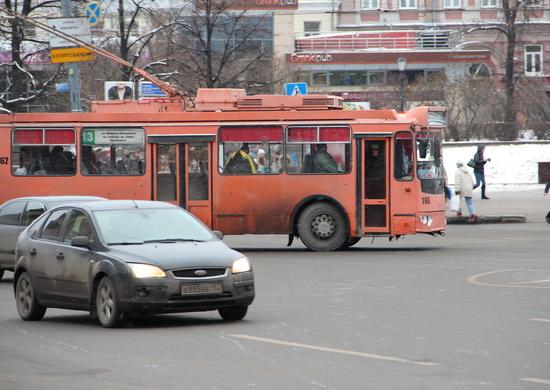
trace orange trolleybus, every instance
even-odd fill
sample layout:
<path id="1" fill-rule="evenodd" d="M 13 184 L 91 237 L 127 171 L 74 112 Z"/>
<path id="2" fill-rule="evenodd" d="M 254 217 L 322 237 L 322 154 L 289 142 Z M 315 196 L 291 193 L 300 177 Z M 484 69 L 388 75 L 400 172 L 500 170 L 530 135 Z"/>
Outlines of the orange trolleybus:
<path id="1" fill-rule="evenodd" d="M 91 113 L 37 113 L 0 115 L 0 203 L 11 198 L 32 195 L 95 195 L 110 198 L 151 199 L 171 202 L 187 209 L 209 226 L 226 234 L 289 234 L 289 244 L 297 236 L 312 250 L 329 251 L 353 245 L 365 236 L 397 238 L 403 235 L 422 233 L 435 235 L 443 232 L 446 226 L 441 140 L 445 124 L 445 108 L 424 105 L 401 114 L 393 110 L 342 110 L 341 98 L 321 95 L 280 96 L 274 95 L 247 96 L 243 90 L 226 89 L 203 89 L 198 92 L 194 107 L 182 110 L 181 103 L 169 100 L 115 101 L 94 103 Z"/>

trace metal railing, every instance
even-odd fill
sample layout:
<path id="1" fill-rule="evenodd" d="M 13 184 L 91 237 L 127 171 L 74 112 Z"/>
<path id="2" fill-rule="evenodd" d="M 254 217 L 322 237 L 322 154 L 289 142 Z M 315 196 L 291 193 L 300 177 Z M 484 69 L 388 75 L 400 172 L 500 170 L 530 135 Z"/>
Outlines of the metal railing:
<path id="1" fill-rule="evenodd" d="M 385 49 L 412 50 L 424 49 L 428 50 L 437 49 L 447 49 L 451 48 L 450 35 L 448 31 L 384 31 L 380 32 L 337 33 L 318 35 L 310 35 L 306 37 L 296 37 L 295 42 L 296 51 L 304 51 L 367 50 Z"/>

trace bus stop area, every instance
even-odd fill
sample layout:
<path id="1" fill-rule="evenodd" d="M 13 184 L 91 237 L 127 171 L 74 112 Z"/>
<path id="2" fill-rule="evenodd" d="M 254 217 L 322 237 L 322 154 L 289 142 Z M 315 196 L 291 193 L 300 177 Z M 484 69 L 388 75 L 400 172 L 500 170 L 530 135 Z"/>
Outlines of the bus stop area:
<path id="1" fill-rule="evenodd" d="M 539 222 L 544 221 L 546 215 L 550 209 L 550 197 L 543 197 L 544 184 L 529 184 L 527 185 L 514 185 L 506 186 L 502 185 L 488 186 L 488 194 L 491 199 L 485 200 L 480 199 L 480 194 L 479 189 L 474 190 L 473 202 L 478 217 L 476 223 L 520 223 Z M 463 216 L 458 217 L 456 212 L 449 210 L 449 205 L 447 205 L 446 215 L 448 224 L 473 224 L 468 215 L 466 206 L 463 201 L 462 206 Z"/>

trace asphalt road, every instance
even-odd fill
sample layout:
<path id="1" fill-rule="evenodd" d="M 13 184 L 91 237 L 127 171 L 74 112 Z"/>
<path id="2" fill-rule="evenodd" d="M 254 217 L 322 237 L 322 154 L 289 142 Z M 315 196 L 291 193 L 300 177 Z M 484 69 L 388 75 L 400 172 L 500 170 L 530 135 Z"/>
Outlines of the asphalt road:
<path id="1" fill-rule="evenodd" d="M 125 329 L 104 329 L 90 321 L 86 313 L 49 309 L 41 322 L 23 322 L 16 313 L 9 272 L 0 283 L 0 389 L 389 389 L 499 389 L 550 389 L 550 226 L 539 216 L 550 204 L 538 191 L 496 195 L 483 206 L 498 210 L 523 202 L 530 218 L 526 224 L 469 225 L 450 225 L 445 237 L 413 236 L 393 242 L 365 239 L 349 251 L 330 253 L 309 252 L 298 242 L 288 250 L 284 236 L 251 236 L 227 237 L 226 242 L 246 253 L 253 261 L 257 286 L 257 298 L 245 320 L 237 323 L 224 323 L 216 312 L 157 316 L 135 320 Z"/>

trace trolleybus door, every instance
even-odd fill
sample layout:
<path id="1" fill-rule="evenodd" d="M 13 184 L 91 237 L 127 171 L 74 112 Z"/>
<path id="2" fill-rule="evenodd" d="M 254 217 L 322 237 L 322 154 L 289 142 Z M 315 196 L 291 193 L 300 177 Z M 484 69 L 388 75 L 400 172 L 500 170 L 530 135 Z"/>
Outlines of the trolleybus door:
<path id="1" fill-rule="evenodd" d="M 174 136 L 161 138 L 158 144 L 153 145 L 154 170 L 153 199 L 168 202 L 179 205 L 192 213 L 206 224 L 212 227 L 212 193 L 211 184 L 212 180 L 211 169 L 212 143 L 210 139 L 205 140 L 194 136 Z M 151 136 L 149 142 L 154 143 L 159 137 Z M 163 143 L 169 141 L 176 141 L 173 143 Z"/>
<path id="2" fill-rule="evenodd" d="M 360 171 L 361 179 L 359 180 L 360 186 L 361 200 L 360 204 L 361 210 L 358 214 L 362 216 L 361 221 L 361 229 L 363 233 L 389 233 L 389 227 L 388 219 L 389 211 L 389 183 L 388 176 L 389 168 L 388 164 L 389 146 L 389 139 L 379 138 L 366 138 L 361 140 L 361 147 L 362 151 L 358 155 L 361 160 L 359 166 L 361 167 Z"/>

